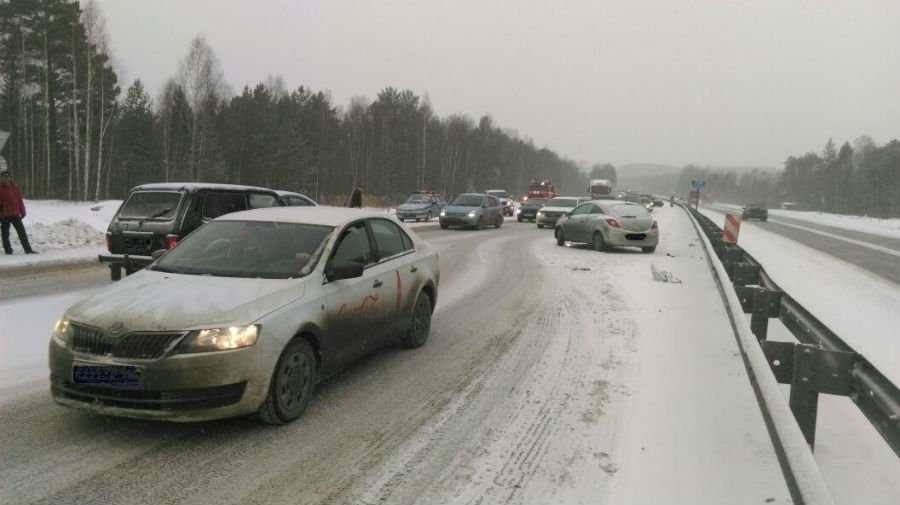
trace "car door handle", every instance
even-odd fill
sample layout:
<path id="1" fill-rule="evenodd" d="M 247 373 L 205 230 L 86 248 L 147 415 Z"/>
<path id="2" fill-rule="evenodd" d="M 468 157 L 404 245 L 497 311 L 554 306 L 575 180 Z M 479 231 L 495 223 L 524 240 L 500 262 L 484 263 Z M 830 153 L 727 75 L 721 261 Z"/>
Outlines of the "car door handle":
<path id="1" fill-rule="evenodd" d="M 417 266 L 414 265 L 410 267 L 410 272 L 413 273 L 417 272 L 418 269 Z"/>
<path id="2" fill-rule="evenodd" d="M 376 288 L 381 287 L 383 283 L 381 280 L 375 280 L 373 287 Z"/>

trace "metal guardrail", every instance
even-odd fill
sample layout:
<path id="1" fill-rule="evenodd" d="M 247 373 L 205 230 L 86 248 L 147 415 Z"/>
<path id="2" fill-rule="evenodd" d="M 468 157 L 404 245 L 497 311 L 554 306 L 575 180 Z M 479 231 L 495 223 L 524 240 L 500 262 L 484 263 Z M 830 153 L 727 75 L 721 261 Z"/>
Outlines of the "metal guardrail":
<path id="1" fill-rule="evenodd" d="M 739 246 L 722 241 L 722 230 L 707 217 L 692 209 L 691 213 L 708 238 L 733 285 L 744 313 L 751 314 L 750 328 L 764 353 L 777 382 L 791 385 L 789 402 L 790 408 L 810 448 L 814 448 L 818 397 L 822 393 L 849 397 L 873 425 L 896 454 L 900 457 L 900 389 L 882 374 L 867 360 L 784 291 L 768 276 L 760 263 Z M 767 341 L 769 318 L 778 318 L 800 343 Z"/>

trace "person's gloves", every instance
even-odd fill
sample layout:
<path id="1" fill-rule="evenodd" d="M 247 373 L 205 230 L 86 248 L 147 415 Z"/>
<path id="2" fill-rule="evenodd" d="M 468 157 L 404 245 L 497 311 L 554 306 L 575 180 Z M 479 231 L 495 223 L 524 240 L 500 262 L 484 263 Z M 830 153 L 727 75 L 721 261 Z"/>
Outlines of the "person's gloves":
<path id="1" fill-rule="evenodd" d="M 20 218 L 24 219 L 26 216 L 27 215 L 23 212 L 20 216 Z"/>

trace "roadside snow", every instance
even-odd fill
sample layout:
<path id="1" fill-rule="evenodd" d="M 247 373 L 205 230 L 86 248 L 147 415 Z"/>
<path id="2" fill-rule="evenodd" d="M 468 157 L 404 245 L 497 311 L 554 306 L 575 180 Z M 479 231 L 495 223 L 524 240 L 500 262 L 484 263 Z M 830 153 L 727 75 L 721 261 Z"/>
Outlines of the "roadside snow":
<path id="1" fill-rule="evenodd" d="M 896 218 L 887 219 L 864 216 L 853 216 L 810 211 L 800 211 L 776 209 L 769 209 L 769 216 L 779 216 L 794 219 L 841 229 L 856 231 L 893 238 L 900 238 L 900 219 Z M 742 206 L 715 202 L 712 206 L 739 212 Z"/>

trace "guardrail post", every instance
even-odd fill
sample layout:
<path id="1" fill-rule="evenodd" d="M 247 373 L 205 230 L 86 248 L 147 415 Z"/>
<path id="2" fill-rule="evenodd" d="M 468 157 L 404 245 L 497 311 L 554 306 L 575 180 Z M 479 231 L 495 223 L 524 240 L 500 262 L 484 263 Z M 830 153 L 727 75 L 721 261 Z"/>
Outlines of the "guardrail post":
<path id="1" fill-rule="evenodd" d="M 789 400 L 789 406 L 803 434 L 811 449 L 814 450 L 815 433 L 818 401 L 818 393 L 814 387 L 815 369 L 811 346 L 804 344 L 798 344 L 794 350 L 793 374 Z"/>
<path id="2" fill-rule="evenodd" d="M 751 330 L 758 340 L 762 341 L 767 339 L 768 318 L 778 317 L 780 310 L 780 306 L 781 292 L 762 288 L 754 289 L 753 296 L 751 322 Z"/>

